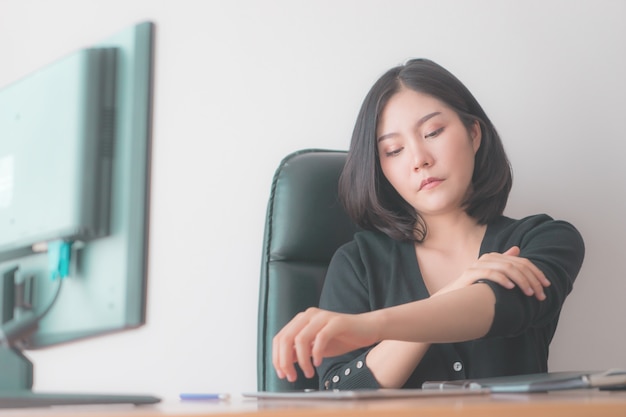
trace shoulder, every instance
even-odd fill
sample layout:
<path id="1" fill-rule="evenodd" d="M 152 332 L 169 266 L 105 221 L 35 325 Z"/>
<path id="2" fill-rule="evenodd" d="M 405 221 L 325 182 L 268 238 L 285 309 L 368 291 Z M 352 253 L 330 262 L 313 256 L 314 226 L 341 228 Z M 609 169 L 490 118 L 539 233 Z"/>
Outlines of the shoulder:
<path id="1" fill-rule="evenodd" d="M 344 244 L 335 252 L 332 263 L 345 265 L 348 264 L 355 270 L 368 270 L 381 268 L 400 259 L 404 259 L 408 253 L 410 254 L 413 247 L 412 243 L 395 240 L 383 233 L 375 231 L 358 231 L 354 236 L 352 240 Z"/>
<path id="2" fill-rule="evenodd" d="M 583 237 L 573 224 L 567 221 L 555 219 L 546 214 L 536 214 L 520 219 L 513 219 L 505 216 L 501 216 L 493 222 L 489 224 L 484 243 L 485 251 L 500 251 L 505 250 L 515 245 L 522 249 L 531 247 L 540 248 L 568 247 L 582 257 L 584 253 L 584 244 Z"/>
<path id="3" fill-rule="evenodd" d="M 529 230 L 539 225 L 554 222 L 554 218 L 546 214 L 535 214 L 519 219 L 515 219 L 505 216 L 499 216 L 496 220 L 489 224 L 489 227 L 501 232 L 513 232 L 519 230 Z"/>
<path id="4" fill-rule="evenodd" d="M 355 234 L 352 240 L 339 247 L 333 256 L 328 267 L 320 300 L 320 307 L 334 311 L 349 312 L 361 312 L 370 310 L 370 289 L 376 286 L 372 281 L 387 276 L 384 272 L 392 261 L 392 257 L 388 255 L 395 244 L 393 240 L 381 233 L 369 231 L 363 231 Z"/>
<path id="5" fill-rule="evenodd" d="M 529 234 L 534 235 L 540 233 L 544 235 L 548 234 L 565 233 L 580 236 L 578 230 L 570 222 L 563 220 L 557 220 L 546 214 L 536 214 L 520 219 L 513 219 L 505 216 L 501 216 L 488 225 L 488 233 L 491 237 L 508 238 L 516 236 L 520 238 Z"/>
<path id="6" fill-rule="evenodd" d="M 381 256 L 407 244 L 406 242 L 401 242 L 393 239 L 383 233 L 374 231 L 360 231 L 354 234 L 353 240 L 345 244 L 339 248 L 338 252 L 343 252 L 353 254 L 370 255 L 377 255 Z"/>

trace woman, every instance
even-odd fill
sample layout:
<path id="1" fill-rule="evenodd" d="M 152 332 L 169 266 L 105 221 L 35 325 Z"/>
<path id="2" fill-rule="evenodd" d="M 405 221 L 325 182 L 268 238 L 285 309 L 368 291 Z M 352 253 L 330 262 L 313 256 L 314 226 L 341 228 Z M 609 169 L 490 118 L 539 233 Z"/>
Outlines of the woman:
<path id="1" fill-rule="evenodd" d="M 364 101 L 355 126 L 346 165 L 340 180 L 340 195 L 349 215 L 364 231 L 356 234 L 353 240 L 339 249 L 330 263 L 319 306 L 299 314 L 276 335 L 273 342 L 273 360 L 278 376 L 294 382 L 296 361 L 308 378 L 314 375 L 317 366 L 321 389 L 398 388 L 419 388 L 426 380 L 448 380 L 547 372 L 548 348 L 563 304 L 580 269 L 584 255 L 583 239 L 571 224 L 538 214 L 517 221 L 502 215 L 512 183 L 509 163 L 497 132 L 478 102 L 461 82 L 445 69 L 430 60 L 418 59 L 387 71 L 373 86 Z"/>

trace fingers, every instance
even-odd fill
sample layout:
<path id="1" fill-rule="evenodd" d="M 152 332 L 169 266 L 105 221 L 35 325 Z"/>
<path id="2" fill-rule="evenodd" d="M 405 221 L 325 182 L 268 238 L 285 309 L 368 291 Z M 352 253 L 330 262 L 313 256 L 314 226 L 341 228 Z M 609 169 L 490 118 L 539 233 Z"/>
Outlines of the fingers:
<path id="1" fill-rule="evenodd" d="M 297 374 L 294 363 L 298 360 L 293 342 L 295 335 L 300 327 L 304 326 L 307 320 L 304 313 L 299 313 L 274 336 L 272 343 L 272 362 L 277 374 L 280 379 L 286 378 L 288 381 L 293 382 L 297 379 Z"/>
<path id="2" fill-rule="evenodd" d="M 329 341 L 329 340 L 336 331 L 333 327 L 336 325 L 336 321 L 330 320 L 325 323 L 324 327 L 319 330 L 311 347 L 312 347 L 311 354 L 314 366 L 320 366 L 324 357 L 324 353 L 326 352 L 326 347 Z"/>
<path id="3" fill-rule="evenodd" d="M 296 335 L 294 339 L 294 346 L 297 361 L 306 378 L 312 378 L 315 374 L 315 369 L 312 362 L 312 351 L 316 336 L 318 332 L 318 327 L 315 323 L 315 317 L 313 320 Z"/>
<path id="4" fill-rule="evenodd" d="M 518 256 L 520 252 L 519 247 L 513 247 L 501 254 L 493 253 L 483 255 L 474 266 L 472 274 L 476 274 L 482 278 L 498 283 L 506 288 L 512 288 L 516 285 L 528 296 L 534 296 L 540 300 L 546 299 L 544 288 L 551 285 L 541 270 L 529 260 Z"/>
<path id="5" fill-rule="evenodd" d="M 520 248 L 517 246 L 513 246 L 503 253 L 503 255 L 512 256 L 518 256 L 520 253 Z"/>
<path id="6" fill-rule="evenodd" d="M 299 365 L 304 374 L 308 378 L 315 376 L 315 369 L 312 362 L 312 348 L 315 337 L 324 322 L 318 318 L 322 315 L 322 311 L 316 308 L 310 308 L 306 311 L 298 314 L 274 336 L 272 343 L 272 362 L 278 377 L 293 382 L 297 380 L 297 374 L 295 363 Z"/>
<path id="7" fill-rule="evenodd" d="M 534 295 L 541 300 L 545 299 L 544 287 L 550 286 L 550 282 L 539 268 L 529 260 L 526 258 L 516 256 L 510 259 L 514 266 L 513 270 L 509 270 L 511 279 L 522 288 L 526 295 Z M 519 248 L 516 249 L 519 255 Z"/>

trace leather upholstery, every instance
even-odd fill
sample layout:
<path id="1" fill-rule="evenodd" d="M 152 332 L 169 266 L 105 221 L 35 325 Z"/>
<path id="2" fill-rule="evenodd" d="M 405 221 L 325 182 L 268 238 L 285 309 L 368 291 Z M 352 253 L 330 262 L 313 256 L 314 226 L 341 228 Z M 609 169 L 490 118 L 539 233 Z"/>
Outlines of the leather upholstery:
<path id="1" fill-rule="evenodd" d="M 337 197 L 338 178 L 345 163 L 346 152 L 325 150 L 307 149 L 290 154 L 283 159 L 274 175 L 267 209 L 260 279 L 257 358 L 257 387 L 259 391 L 286 391 L 318 388 L 318 378 L 306 379 L 299 370 L 298 380 L 294 383 L 278 379 L 272 365 L 272 338 L 285 324 L 299 312 L 311 306 L 317 306 L 328 264 L 336 249 L 351 239 L 357 228 L 346 215 Z"/>

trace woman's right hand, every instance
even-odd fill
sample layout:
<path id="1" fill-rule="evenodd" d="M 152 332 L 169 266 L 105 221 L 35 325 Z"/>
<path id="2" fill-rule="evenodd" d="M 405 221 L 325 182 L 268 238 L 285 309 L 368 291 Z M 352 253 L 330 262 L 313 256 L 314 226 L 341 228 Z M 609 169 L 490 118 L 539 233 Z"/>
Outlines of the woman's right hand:
<path id="1" fill-rule="evenodd" d="M 315 372 L 314 366 L 319 366 L 323 358 L 335 356 L 352 351 L 358 348 L 371 345 L 379 341 L 378 323 L 371 319 L 375 316 L 370 312 L 362 314 L 343 314 L 312 307 L 298 314 L 281 329 L 273 339 L 272 352 L 273 364 L 279 378 L 286 378 L 291 382 L 296 380 L 297 374 L 293 363 L 298 363 L 304 374 L 308 378 L 312 377 Z"/>
<path id="2" fill-rule="evenodd" d="M 546 298 L 544 288 L 549 286 L 550 282 L 545 276 L 541 270 L 529 260 L 519 256 L 520 250 L 518 246 L 514 246 L 503 253 L 488 253 L 483 255 L 456 280 L 437 291 L 433 296 L 471 285 L 479 280 L 488 280 L 499 284 L 506 288 L 511 289 L 517 286 L 528 296 L 534 296 L 540 301 Z"/>

